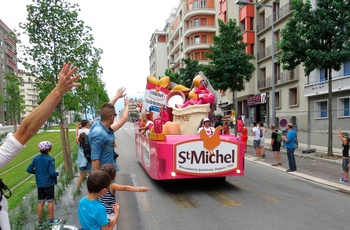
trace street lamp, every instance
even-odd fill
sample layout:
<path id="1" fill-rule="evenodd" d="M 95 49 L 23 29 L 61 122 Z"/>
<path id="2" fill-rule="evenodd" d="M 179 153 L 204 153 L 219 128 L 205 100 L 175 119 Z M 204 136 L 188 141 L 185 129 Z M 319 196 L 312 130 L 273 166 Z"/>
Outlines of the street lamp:
<path id="1" fill-rule="evenodd" d="M 271 28 L 272 32 L 271 31 L 272 37 L 271 39 L 272 43 L 272 47 L 271 51 L 272 51 L 271 57 L 272 61 L 272 81 L 271 85 L 272 91 L 271 99 L 272 115 L 272 124 L 273 122 L 276 126 L 276 120 L 275 101 L 275 82 L 274 59 L 274 55 L 275 51 L 274 46 L 274 18 L 273 5 L 267 4 L 257 3 L 249 2 L 246 0 L 236 0 L 235 4 L 236 3 L 238 5 L 253 5 L 269 7 L 271 8 L 271 12 L 272 22 Z"/>

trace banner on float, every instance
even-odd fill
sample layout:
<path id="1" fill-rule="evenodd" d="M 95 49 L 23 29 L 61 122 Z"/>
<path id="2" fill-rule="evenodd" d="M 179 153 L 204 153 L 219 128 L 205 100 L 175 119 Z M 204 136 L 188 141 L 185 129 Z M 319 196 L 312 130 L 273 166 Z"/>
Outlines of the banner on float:
<path id="1" fill-rule="evenodd" d="M 169 93 L 169 90 L 165 88 L 159 86 L 149 82 L 147 83 L 143 102 L 141 114 L 142 113 L 146 114 L 153 113 L 153 118 L 156 118 L 159 114 L 160 111 L 159 108 L 162 105 L 166 106 L 166 98 Z"/>

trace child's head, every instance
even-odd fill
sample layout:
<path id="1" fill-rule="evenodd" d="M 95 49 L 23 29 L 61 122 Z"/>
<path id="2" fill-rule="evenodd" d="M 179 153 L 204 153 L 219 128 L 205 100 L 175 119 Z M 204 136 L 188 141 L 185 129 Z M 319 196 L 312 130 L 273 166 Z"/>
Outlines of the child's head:
<path id="1" fill-rule="evenodd" d="M 107 172 L 102 170 L 93 170 L 89 175 L 87 181 L 87 188 L 89 193 L 98 193 L 103 189 L 107 189 L 109 186 L 111 182 L 111 178 Z"/>
<path id="2" fill-rule="evenodd" d="M 84 138 L 87 136 L 85 132 L 83 132 L 79 134 L 79 136 L 78 141 L 81 146 L 84 144 Z"/>
<path id="3" fill-rule="evenodd" d="M 43 141 L 38 144 L 39 149 L 42 154 L 47 154 L 50 150 L 51 152 L 52 144 L 52 143 L 48 141 Z"/>
<path id="4" fill-rule="evenodd" d="M 101 170 L 107 172 L 110 176 L 112 180 L 116 177 L 116 166 L 112 164 L 104 164 L 101 168 Z"/>

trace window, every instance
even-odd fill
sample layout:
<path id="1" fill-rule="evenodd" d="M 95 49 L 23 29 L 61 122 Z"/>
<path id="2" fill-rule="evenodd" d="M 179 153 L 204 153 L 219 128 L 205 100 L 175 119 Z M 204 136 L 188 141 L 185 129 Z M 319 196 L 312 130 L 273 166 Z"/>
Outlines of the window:
<path id="1" fill-rule="evenodd" d="M 350 60 L 349 60 L 345 62 L 344 63 L 344 76 L 350 75 Z"/>
<path id="2" fill-rule="evenodd" d="M 350 97 L 345 97 L 341 98 L 338 98 L 337 105 L 337 113 L 338 117 L 349 117 L 350 115 Z"/>
<path id="3" fill-rule="evenodd" d="M 326 100 L 322 101 L 315 101 L 314 116 L 315 119 L 326 118 L 328 118 L 328 108 L 327 110 L 328 105 L 328 101 Z"/>
<path id="4" fill-rule="evenodd" d="M 206 0 L 200 0 L 201 4 L 201 8 L 207 8 L 206 4 Z"/>
<path id="5" fill-rule="evenodd" d="M 260 79 L 261 81 L 260 85 L 258 82 L 259 88 L 263 88 L 268 87 L 266 86 L 270 83 L 267 83 L 266 74 L 266 68 L 262 68 L 260 69 L 261 79 Z"/>
<path id="6" fill-rule="evenodd" d="M 195 60 L 200 60 L 201 58 L 200 59 L 201 55 L 200 57 L 200 52 L 197 52 L 194 54 Z"/>
<path id="7" fill-rule="evenodd" d="M 198 9 L 198 1 L 194 1 L 193 4 L 193 9 Z"/>
<path id="8" fill-rule="evenodd" d="M 197 36 L 194 36 L 194 44 L 200 44 L 200 39 L 199 35 L 195 35 Z"/>
<path id="9" fill-rule="evenodd" d="M 327 69 L 320 69 L 320 82 L 327 81 L 328 80 Z"/>
<path id="10" fill-rule="evenodd" d="M 289 89 L 289 106 L 297 106 L 298 104 L 298 88 L 297 87 Z"/>
<path id="11" fill-rule="evenodd" d="M 280 103 L 280 91 L 276 91 L 275 94 L 275 108 L 281 108 Z"/>
<path id="12" fill-rule="evenodd" d="M 198 27 L 199 25 L 199 20 L 200 19 L 196 18 L 192 21 L 194 22 L 194 27 Z"/>
<path id="13" fill-rule="evenodd" d="M 207 35 L 203 35 L 201 36 L 202 40 L 202 43 L 207 43 L 208 41 L 208 36 Z"/>

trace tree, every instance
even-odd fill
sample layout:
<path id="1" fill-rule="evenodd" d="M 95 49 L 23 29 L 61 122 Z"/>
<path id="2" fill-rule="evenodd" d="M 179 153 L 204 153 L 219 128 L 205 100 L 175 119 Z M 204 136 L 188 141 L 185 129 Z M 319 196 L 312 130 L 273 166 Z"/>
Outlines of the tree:
<path id="1" fill-rule="evenodd" d="M 193 79 L 199 72 L 204 70 L 204 66 L 199 64 L 198 60 L 192 60 L 189 58 L 185 58 L 187 59 L 182 59 L 184 67 L 185 68 L 180 68 L 179 72 L 178 81 L 177 83 L 185 86 L 189 88 L 191 88 L 193 80 Z"/>
<path id="2" fill-rule="evenodd" d="M 288 22 L 285 27 L 281 32 L 281 41 L 279 45 L 282 51 L 280 58 L 283 69 L 292 70 L 301 63 L 304 67 L 305 76 L 309 76 L 311 72 L 317 68 L 321 68 L 327 71 L 329 85 L 328 102 L 328 151 L 327 155 L 333 156 L 332 145 L 333 122 L 332 107 L 332 69 L 339 71 L 343 62 L 350 59 L 350 2 L 342 0 L 320 0 L 316 1 L 316 7 L 312 8 L 310 1 L 296 0 L 291 0 L 291 7 L 293 10 L 293 15 Z"/>
<path id="3" fill-rule="evenodd" d="M 22 80 L 22 78 L 13 74 L 14 73 L 6 73 L 5 76 L 5 93 L 4 98 L 6 102 L 6 119 L 7 121 L 12 120 L 14 125 L 14 131 L 18 130 L 17 129 L 17 123 L 19 122 L 17 118 L 19 118 L 24 110 L 25 106 L 24 105 L 24 100 L 22 95 L 20 95 L 20 89 L 19 87 Z"/>
<path id="4" fill-rule="evenodd" d="M 210 59 L 209 64 L 205 71 L 206 74 L 214 88 L 224 90 L 231 89 L 232 92 L 238 91 L 239 92 L 245 89 L 245 82 L 249 82 L 255 69 L 254 65 L 249 60 L 253 59 L 253 57 L 245 52 L 246 45 L 243 41 L 240 28 L 236 25 L 236 21 L 231 19 L 226 23 L 219 19 L 218 21 L 219 27 L 219 35 L 213 35 L 214 45 L 210 47 L 210 51 L 206 52 L 206 56 Z"/>
<path id="5" fill-rule="evenodd" d="M 191 60 L 190 58 L 186 58 L 181 60 L 181 66 L 185 66 L 180 68 L 178 72 L 172 73 L 170 69 L 165 70 L 165 75 L 170 77 L 171 82 L 172 82 L 183 85 L 189 88 L 191 88 L 193 79 L 199 72 L 204 70 L 205 69 L 204 65 L 199 65 L 199 64 L 198 60 Z"/>
<path id="6" fill-rule="evenodd" d="M 235 98 L 235 92 L 239 92 L 245 89 L 245 82 L 249 82 L 255 69 L 254 65 L 249 60 L 253 59 L 252 55 L 247 54 L 245 50 L 247 44 L 243 42 L 243 39 L 240 28 L 236 24 L 236 20 L 229 19 L 226 23 L 219 19 L 218 21 L 219 27 L 219 35 L 213 35 L 214 45 L 210 47 L 210 51 L 206 52 L 206 56 L 210 59 L 209 64 L 204 72 L 209 79 L 213 87 L 218 90 L 225 90 L 230 89 L 233 94 L 233 98 Z M 237 129 L 235 129 L 235 133 L 237 134 Z M 237 101 L 235 101 L 235 105 L 237 105 Z"/>
<path id="7" fill-rule="evenodd" d="M 78 4 L 71 4 L 63 0 L 33 0 L 33 4 L 27 6 L 28 15 L 26 23 L 21 23 L 20 26 L 28 36 L 30 45 L 22 45 L 19 47 L 25 57 L 21 60 L 27 71 L 36 76 L 36 86 L 40 93 L 38 98 L 43 100 L 57 83 L 59 77 L 58 75 L 62 65 L 65 62 L 70 61 L 79 67 L 79 71 L 84 77 L 80 80 L 85 87 L 87 82 L 90 86 L 103 87 L 98 78 L 99 74 L 102 70 L 98 67 L 98 62 L 102 51 L 92 46 L 94 40 L 89 27 L 85 26 L 83 21 L 78 20 L 78 13 L 80 10 Z M 93 94 L 80 89 L 76 89 L 71 92 L 67 93 L 57 107 L 55 113 L 59 117 L 63 151 L 65 162 L 66 170 L 72 173 L 71 159 L 67 143 L 68 137 L 63 127 L 65 119 L 64 112 L 71 108 L 77 108 L 86 96 Z M 91 73 L 92 69 L 97 72 Z M 91 75 L 95 77 L 90 79 Z"/>

